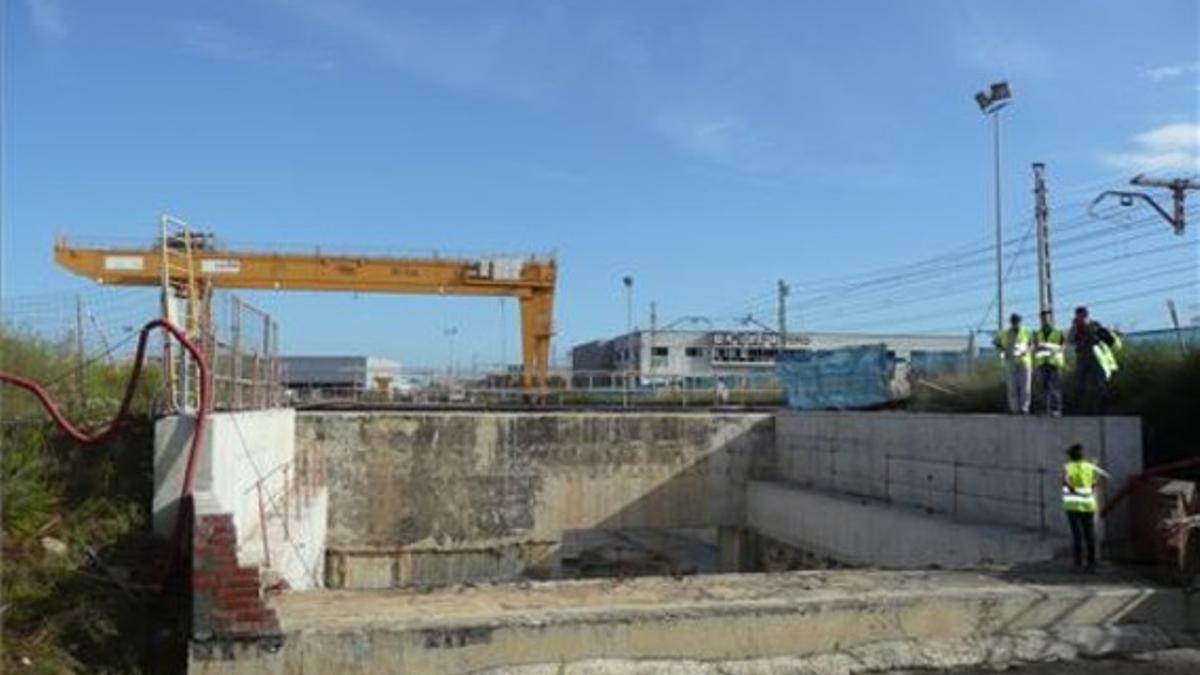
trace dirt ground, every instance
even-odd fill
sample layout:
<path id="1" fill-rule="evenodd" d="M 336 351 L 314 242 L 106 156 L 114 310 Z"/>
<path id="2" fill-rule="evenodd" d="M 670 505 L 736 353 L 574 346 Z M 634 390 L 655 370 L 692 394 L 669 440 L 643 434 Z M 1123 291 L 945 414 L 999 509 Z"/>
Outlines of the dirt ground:
<path id="1" fill-rule="evenodd" d="M 1010 675 L 1200 675 L 1200 649 L 1176 649 L 1125 657 L 1038 664 L 1012 667 L 1002 670 L 984 668 L 943 671 L 896 671 L 888 675 L 929 675 L 934 672 L 950 675 L 994 675 L 999 672 Z"/>

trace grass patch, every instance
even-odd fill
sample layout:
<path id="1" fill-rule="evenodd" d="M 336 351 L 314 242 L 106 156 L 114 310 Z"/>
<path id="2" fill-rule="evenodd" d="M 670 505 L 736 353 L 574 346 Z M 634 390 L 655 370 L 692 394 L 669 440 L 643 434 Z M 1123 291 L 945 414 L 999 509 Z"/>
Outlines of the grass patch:
<path id="1" fill-rule="evenodd" d="M 1120 369 L 1111 381 L 1105 414 L 1138 416 L 1142 418 L 1144 461 L 1147 467 L 1200 455 L 1200 427 L 1195 424 L 1197 405 L 1200 400 L 1200 349 L 1181 352 L 1177 345 L 1128 345 L 1120 356 Z M 996 359 L 986 359 L 977 363 L 971 374 L 938 378 L 927 384 L 918 384 L 909 403 L 909 410 L 925 411 L 998 413 L 1007 411 L 1002 365 Z M 1072 399 L 1073 371 L 1067 370 L 1064 380 L 1066 414 L 1082 414 L 1077 401 Z M 1037 405 L 1037 393 L 1035 389 L 1035 409 Z"/>
<path id="2" fill-rule="evenodd" d="M 157 640 L 163 598 L 149 587 L 155 576 L 150 564 L 157 549 L 150 535 L 150 506 L 153 489 L 151 395 L 158 389 L 153 369 L 146 375 L 134 401 L 133 416 L 114 439 L 100 446 L 83 448 L 63 436 L 44 414 L 32 396 L 14 387 L 0 385 L 0 478 L 3 482 L 3 566 L 0 572 L 0 591 L 3 595 L 3 670 L 7 672 L 53 673 L 83 672 L 120 673 L 164 672 L 152 646 Z M 118 406 L 129 375 L 130 364 L 98 362 L 81 369 L 68 350 L 29 335 L 0 330 L 0 369 L 47 383 L 72 421 L 94 424 L 105 422 Z"/>

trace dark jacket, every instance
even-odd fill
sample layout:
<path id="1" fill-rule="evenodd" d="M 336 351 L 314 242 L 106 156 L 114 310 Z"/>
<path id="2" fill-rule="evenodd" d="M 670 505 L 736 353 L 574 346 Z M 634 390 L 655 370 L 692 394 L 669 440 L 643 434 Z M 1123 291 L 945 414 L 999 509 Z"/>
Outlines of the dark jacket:
<path id="1" fill-rule="evenodd" d="M 1097 321 L 1089 319 L 1085 322 L 1073 321 L 1066 338 L 1067 342 L 1074 348 L 1077 357 L 1091 358 L 1093 354 L 1093 347 L 1102 342 L 1109 345 L 1113 345 L 1114 339 L 1110 331 Z"/>

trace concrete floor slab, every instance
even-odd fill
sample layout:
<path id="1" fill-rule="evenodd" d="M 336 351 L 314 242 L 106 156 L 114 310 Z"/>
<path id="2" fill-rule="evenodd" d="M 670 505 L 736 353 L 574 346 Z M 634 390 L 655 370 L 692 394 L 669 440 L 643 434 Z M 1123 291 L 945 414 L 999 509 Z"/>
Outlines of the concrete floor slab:
<path id="1" fill-rule="evenodd" d="M 232 651 L 194 646 L 191 673 L 290 673 L 331 672 L 378 673 L 467 673 L 503 667 L 574 663 L 595 659 L 722 661 L 831 653 L 862 645 L 905 640 L 944 640 L 1027 631 L 1110 625 L 1125 622 L 1178 620 L 1178 615 L 1152 608 L 1177 592 L 1119 578 L 1086 578 L 1051 575 L 1023 578 L 964 572 L 894 572 L 830 571 L 769 574 L 583 581 L 452 587 L 425 593 L 410 591 L 360 592 L 304 592 L 284 595 L 273 601 L 286 637 L 282 648 L 273 653 L 248 645 Z"/>

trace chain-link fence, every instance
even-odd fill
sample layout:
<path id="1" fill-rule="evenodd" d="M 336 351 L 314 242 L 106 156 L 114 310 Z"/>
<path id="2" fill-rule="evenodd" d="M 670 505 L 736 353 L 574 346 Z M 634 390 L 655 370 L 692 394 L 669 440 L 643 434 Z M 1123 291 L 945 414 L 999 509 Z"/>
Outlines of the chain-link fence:
<path id="1" fill-rule="evenodd" d="M 99 377 L 111 377 L 124 366 L 132 364 L 139 331 L 147 321 L 162 316 L 163 304 L 159 289 L 105 287 L 76 292 L 0 297 L 0 336 L 4 336 L 9 353 L 5 361 L 19 359 L 19 346 L 27 345 L 54 356 L 54 372 L 35 374 L 57 400 L 70 402 L 75 410 L 85 413 L 110 409 L 116 402 L 83 396 L 88 382 Z M 207 327 L 197 338 L 211 364 L 214 375 L 214 406 L 220 410 L 240 410 L 273 407 L 284 403 L 278 354 L 279 326 L 269 314 L 232 294 L 215 294 L 209 306 Z M 198 394 L 197 370 L 180 348 L 155 334 L 148 345 L 145 366 L 154 388 L 154 410 L 159 413 L 196 407 Z"/>

